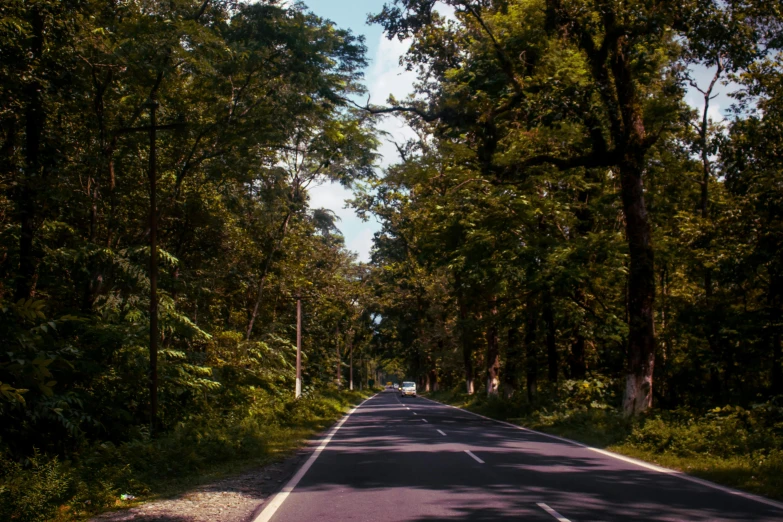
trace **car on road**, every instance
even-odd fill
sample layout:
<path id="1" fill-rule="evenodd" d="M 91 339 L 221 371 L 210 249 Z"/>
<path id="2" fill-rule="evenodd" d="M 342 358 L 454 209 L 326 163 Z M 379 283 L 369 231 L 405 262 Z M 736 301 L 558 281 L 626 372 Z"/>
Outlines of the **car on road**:
<path id="1" fill-rule="evenodd" d="M 397 390 L 399 389 L 399 385 L 398 383 L 394 383 L 393 385 L 393 389 Z"/>
<path id="2" fill-rule="evenodd" d="M 415 382 L 409 381 L 404 381 L 400 389 L 401 397 L 411 396 L 415 398 L 416 396 L 416 386 Z"/>

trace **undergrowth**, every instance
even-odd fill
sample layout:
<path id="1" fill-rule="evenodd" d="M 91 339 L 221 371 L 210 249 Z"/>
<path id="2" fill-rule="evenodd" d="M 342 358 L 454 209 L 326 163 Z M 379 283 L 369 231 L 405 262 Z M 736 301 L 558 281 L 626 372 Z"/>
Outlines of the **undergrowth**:
<path id="1" fill-rule="evenodd" d="M 151 439 L 147 435 L 116 445 L 107 442 L 85 446 L 77 456 L 67 461 L 37 453 L 25 462 L 18 462 L 0 454 L 0 520 L 30 522 L 79 520 L 104 510 L 130 505 L 135 502 L 173 494 L 195 484 L 277 459 L 299 446 L 304 440 L 332 423 L 351 405 L 368 396 L 368 392 L 328 391 L 297 400 L 293 399 L 259 403 L 247 409 L 228 411 L 213 411 L 197 416 L 192 416 L 158 438 Z M 129 495 L 136 500 L 122 500 L 122 495 Z"/>
<path id="2" fill-rule="evenodd" d="M 431 398 L 494 418 L 511 422 L 532 429 L 556 435 L 681 471 L 728 486 L 783 500 L 783 396 L 749 407 L 727 406 L 706 411 L 677 410 L 671 411 L 654 410 L 636 419 L 626 419 L 618 409 L 609 405 L 608 386 L 595 387 L 595 381 L 571 381 L 560 387 L 558 400 L 533 405 L 517 394 L 510 398 L 488 397 L 478 393 L 471 396 L 456 390 L 430 393 Z"/>

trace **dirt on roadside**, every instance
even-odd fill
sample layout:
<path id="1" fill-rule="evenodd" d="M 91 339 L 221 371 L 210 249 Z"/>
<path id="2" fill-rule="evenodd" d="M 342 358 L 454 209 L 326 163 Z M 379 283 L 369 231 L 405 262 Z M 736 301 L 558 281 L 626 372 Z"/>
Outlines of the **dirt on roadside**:
<path id="1" fill-rule="evenodd" d="M 312 442 L 284 460 L 211 483 L 202 485 L 172 498 L 148 502 L 128 509 L 104 513 L 91 519 L 91 522 L 250 522 L 260 510 L 265 500 L 278 491 L 288 480 L 311 453 L 313 446 Z"/>

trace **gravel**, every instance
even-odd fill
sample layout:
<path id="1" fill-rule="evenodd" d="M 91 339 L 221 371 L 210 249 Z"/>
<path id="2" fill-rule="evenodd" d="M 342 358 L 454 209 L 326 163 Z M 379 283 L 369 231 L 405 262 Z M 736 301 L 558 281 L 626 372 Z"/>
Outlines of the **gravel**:
<path id="1" fill-rule="evenodd" d="M 260 510 L 265 500 L 278 491 L 293 474 L 310 452 L 311 448 L 304 448 L 282 462 L 275 463 L 198 487 L 173 498 L 149 502 L 124 510 L 104 513 L 90 520 L 94 522 L 123 522 L 127 521 L 152 522 L 250 522 Z"/>

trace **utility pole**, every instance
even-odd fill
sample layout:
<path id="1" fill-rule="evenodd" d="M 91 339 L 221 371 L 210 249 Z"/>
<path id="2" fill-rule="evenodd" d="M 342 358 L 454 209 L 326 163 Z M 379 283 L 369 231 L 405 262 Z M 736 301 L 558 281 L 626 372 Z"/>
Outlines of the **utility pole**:
<path id="1" fill-rule="evenodd" d="M 149 188 L 149 240 L 150 250 L 149 273 L 150 284 L 149 307 L 150 320 L 149 329 L 149 346 L 150 358 L 149 365 L 150 421 L 150 436 L 155 432 L 158 406 L 158 377 L 157 364 L 159 329 L 158 324 L 158 298 L 157 293 L 158 271 L 158 253 L 157 242 L 158 220 L 157 197 L 156 148 L 156 134 L 158 130 L 174 130 L 183 128 L 186 124 L 180 123 L 157 125 L 156 112 L 159 107 L 154 89 L 143 107 L 149 110 L 150 120 L 149 126 L 119 128 L 115 131 L 118 135 L 144 131 L 148 132 L 149 138 L 149 166 L 148 170 Z"/>
<path id="2" fill-rule="evenodd" d="M 149 161 L 149 199 L 150 207 L 149 211 L 150 245 L 150 270 L 149 277 L 150 281 L 149 324 L 150 378 L 149 382 L 150 398 L 150 436 L 155 432 L 157 416 L 158 375 L 157 366 L 158 344 L 158 304 L 157 287 L 158 265 L 157 236 L 157 227 L 158 223 L 157 216 L 156 183 L 157 179 L 156 170 L 156 112 L 159 105 L 155 97 L 155 93 L 152 93 L 146 105 L 150 113 L 149 138 L 150 142 Z"/>
<path id="3" fill-rule="evenodd" d="M 337 356 L 336 373 L 336 385 L 338 390 L 342 389 L 341 388 L 341 379 L 342 381 L 341 372 L 341 367 L 340 342 L 340 338 L 339 325 L 337 325 L 335 333 L 335 339 Z"/>
<path id="4" fill-rule="evenodd" d="M 302 321 L 301 312 L 301 296 L 297 296 L 297 336 L 296 373 L 295 396 L 296 398 L 300 398 L 302 394 L 301 369 L 301 325 Z"/>
<path id="5" fill-rule="evenodd" d="M 353 383 L 353 330 L 352 327 L 349 331 L 349 336 L 348 338 L 350 354 L 349 377 L 349 388 L 352 392 L 354 388 Z"/>

